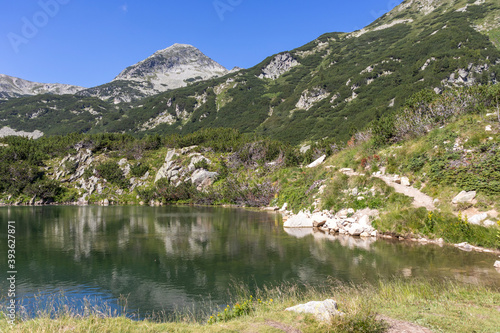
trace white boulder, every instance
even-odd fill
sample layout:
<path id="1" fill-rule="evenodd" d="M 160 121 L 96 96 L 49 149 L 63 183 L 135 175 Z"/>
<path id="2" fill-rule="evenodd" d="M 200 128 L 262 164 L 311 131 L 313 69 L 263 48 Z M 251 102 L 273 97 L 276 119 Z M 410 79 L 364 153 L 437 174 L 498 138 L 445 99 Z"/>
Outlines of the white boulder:
<path id="1" fill-rule="evenodd" d="M 313 226 L 313 221 L 307 214 L 303 212 L 299 212 L 298 214 L 291 217 L 286 221 L 284 223 L 284 228 L 312 228 Z"/>
<path id="2" fill-rule="evenodd" d="M 364 227 L 362 226 L 358 223 L 352 223 L 352 224 L 348 230 L 349 235 L 353 236 L 357 236 L 361 235 L 364 231 Z"/>
<path id="3" fill-rule="evenodd" d="M 485 220 L 487 221 L 483 221 L 483 225 L 486 227 L 492 227 L 497 225 L 498 224 L 491 220 Z"/>
<path id="4" fill-rule="evenodd" d="M 328 299 L 324 301 L 314 301 L 292 307 L 286 309 L 286 311 L 291 311 L 299 313 L 306 313 L 313 314 L 316 318 L 316 319 L 321 321 L 330 322 L 332 318 L 336 316 L 340 316 L 345 315 L 339 311 L 337 305 L 336 300 Z"/>
<path id="5" fill-rule="evenodd" d="M 358 222 L 361 226 L 366 227 L 371 227 L 370 219 L 368 215 L 363 215 L 359 220 Z"/>
<path id="6" fill-rule="evenodd" d="M 464 203 L 472 203 L 476 196 L 476 191 L 472 191 L 468 192 L 467 191 L 463 191 L 459 193 L 452 201 L 453 204 Z"/>
<path id="7" fill-rule="evenodd" d="M 482 221 L 486 220 L 488 216 L 487 213 L 479 213 L 481 214 L 477 214 L 469 218 L 468 217 L 468 222 L 472 224 L 479 225 L 480 225 Z"/>
<path id="8" fill-rule="evenodd" d="M 321 164 L 325 161 L 326 157 L 326 155 L 324 155 L 322 156 L 307 166 L 305 167 L 309 168 L 313 168 L 320 165 Z"/>

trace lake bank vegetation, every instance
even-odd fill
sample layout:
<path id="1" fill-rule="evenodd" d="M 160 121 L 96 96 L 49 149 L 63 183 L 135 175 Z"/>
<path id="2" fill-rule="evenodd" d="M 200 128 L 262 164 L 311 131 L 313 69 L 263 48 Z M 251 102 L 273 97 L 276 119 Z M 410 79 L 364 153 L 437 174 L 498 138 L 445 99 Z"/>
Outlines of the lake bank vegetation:
<path id="1" fill-rule="evenodd" d="M 157 332 L 161 331 L 178 332 L 223 332 L 232 331 L 245 332 L 249 331 L 272 332 L 277 330 L 309 332 L 385 332 L 390 326 L 405 323 L 413 323 L 434 331 L 449 332 L 496 332 L 500 324 L 499 308 L 500 300 L 500 292 L 488 287 L 460 284 L 448 281 L 408 280 L 397 280 L 369 284 L 355 285 L 345 284 L 335 281 L 326 281 L 323 287 L 300 286 L 292 284 L 264 287 L 252 294 L 246 286 L 235 284 L 229 291 L 233 296 L 233 302 L 227 307 L 223 306 L 207 307 L 202 315 L 195 316 L 189 311 L 178 311 L 174 317 L 153 320 L 135 321 L 122 316 L 114 316 L 104 309 L 95 309 L 86 315 L 77 314 L 63 310 L 56 312 L 45 313 L 34 319 L 20 318 L 14 326 L 10 326 L 0 313 L 0 330 L 12 332 L 58 332 L 62 331 L 83 332 L 93 331 L 104 332 Z M 312 300 L 323 300 L 336 299 L 339 309 L 346 315 L 333 318 L 330 322 L 318 321 L 313 315 L 284 311 L 289 307 Z"/>

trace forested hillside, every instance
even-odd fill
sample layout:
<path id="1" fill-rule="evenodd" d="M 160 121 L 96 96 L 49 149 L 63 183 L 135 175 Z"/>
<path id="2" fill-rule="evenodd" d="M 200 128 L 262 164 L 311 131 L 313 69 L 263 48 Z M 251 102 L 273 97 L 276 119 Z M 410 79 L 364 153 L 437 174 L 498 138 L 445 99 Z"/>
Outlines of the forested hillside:
<path id="1" fill-rule="evenodd" d="M 173 90 L 134 102 L 112 105 L 96 99 L 71 96 L 58 98 L 45 96 L 17 99 L 0 103 L 0 125 L 9 126 L 17 130 L 39 130 L 47 134 L 112 132 L 138 135 L 151 134 L 188 134 L 203 128 L 230 127 L 244 133 L 253 133 L 295 144 L 305 141 L 327 138 L 346 142 L 355 131 L 363 130 L 371 121 L 396 111 L 410 95 L 423 89 L 430 89 L 438 93 L 447 87 L 497 83 L 500 76 L 500 51 L 498 47 L 500 4 L 496 1 L 418 1 L 408 0 L 364 29 L 351 33 L 328 33 L 297 49 L 271 56 L 252 68 L 231 73 L 221 78 L 191 83 L 188 87 Z M 129 86 L 123 82 L 125 93 Z"/>

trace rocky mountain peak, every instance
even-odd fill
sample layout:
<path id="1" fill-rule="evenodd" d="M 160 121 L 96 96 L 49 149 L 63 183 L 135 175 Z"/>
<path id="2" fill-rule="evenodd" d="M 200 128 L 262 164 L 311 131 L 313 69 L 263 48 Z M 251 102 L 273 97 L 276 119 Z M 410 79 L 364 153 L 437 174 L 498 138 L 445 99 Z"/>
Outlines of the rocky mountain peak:
<path id="1" fill-rule="evenodd" d="M 165 49 L 160 50 L 144 60 L 127 68 L 118 75 L 114 80 L 150 81 L 158 91 L 163 91 L 178 88 L 184 86 L 190 82 L 207 79 L 213 77 L 222 76 L 228 73 L 228 70 L 202 53 L 199 49 L 187 44 L 175 44 Z"/>
<path id="2" fill-rule="evenodd" d="M 174 89 L 184 87 L 191 83 L 225 75 L 231 72 L 208 57 L 195 47 L 187 44 L 179 44 L 177 43 L 167 48 L 159 50 L 144 60 L 125 69 L 110 83 L 100 86 L 88 89 L 78 94 L 82 96 L 97 97 L 103 100 L 108 100 L 116 103 L 129 102 L 140 99 Z"/>

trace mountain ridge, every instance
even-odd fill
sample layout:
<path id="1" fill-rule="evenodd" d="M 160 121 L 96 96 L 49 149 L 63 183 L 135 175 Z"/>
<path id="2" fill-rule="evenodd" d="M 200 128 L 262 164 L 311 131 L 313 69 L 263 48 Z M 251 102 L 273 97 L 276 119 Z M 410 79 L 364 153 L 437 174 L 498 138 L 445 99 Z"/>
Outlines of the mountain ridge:
<path id="1" fill-rule="evenodd" d="M 73 94 L 85 89 L 84 87 L 76 86 L 67 84 L 53 83 L 40 83 L 27 80 L 3 74 L 0 74 L 0 99 L 4 99 L 43 94 L 47 93 L 51 93 L 60 95 L 65 94 Z"/>
<path id="2" fill-rule="evenodd" d="M 369 123 L 404 106 L 409 96 L 424 89 L 430 89 L 438 93 L 449 87 L 497 83 L 500 78 L 500 50 L 494 45 L 494 36 L 500 25 L 493 20 L 500 15 L 500 5 L 496 1 L 436 0 L 420 1 L 408 0 L 363 29 L 349 33 L 338 32 L 325 34 L 301 47 L 270 56 L 255 66 L 202 81 L 194 81 L 183 87 L 147 96 L 141 90 L 154 90 L 154 83 L 146 80 L 141 81 L 123 80 L 127 76 L 117 76 L 116 80 L 100 87 L 87 89 L 70 98 L 49 101 L 44 97 L 27 100 L 24 107 L 18 100 L 0 103 L 0 119 L 17 130 L 31 131 L 38 129 L 50 134 L 57 134 L 57 129 L 46 125 L 53 108 L 58 108 L 58 115 L 73 125 L 72 119 L 84 119 L 71 113 L 74 107 L 94 105 L 93 124 L 72 127 L 74 131 L 135 133 L 180 134 L 191 133 L 205 127 L 228 127 L 294 143 L 327 138 L 347 141 L 353 131 L 361 130 Z M 47 110 L 47 118 L 31 116 L 38 107 Z M 123 73 L 129 75 L 137 68 L 146 71 L 143 62 Z M 117 104 L 102 104 L 93 98 L 99 97 Z M 128 98 L 115 99 L 117 91 Z M 87 111 L 78 111 L 82 116 L 89 117 Z"/>

